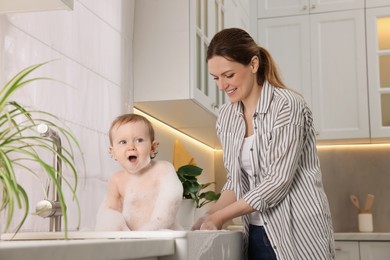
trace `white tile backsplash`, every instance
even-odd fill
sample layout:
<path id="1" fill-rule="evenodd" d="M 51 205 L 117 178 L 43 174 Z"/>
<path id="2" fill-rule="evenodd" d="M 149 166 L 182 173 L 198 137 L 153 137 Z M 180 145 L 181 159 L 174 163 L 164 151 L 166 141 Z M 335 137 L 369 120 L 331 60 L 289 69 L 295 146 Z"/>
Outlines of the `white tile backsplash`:
<path id="1" fill-rule="evenodd" d="M 129 97 L 132 92 L 132 73 L 130 64 L 132 49 L 132 29 L 134 0 L 75 0 L 73 11 L 56 11 L 21 13 L 0 15 L 0 81 L 2 85 L 22 69 L 33 64 L 54 60 L 37 70 L 33 75 L 53 78 L 58 81 L 40 81 L 24 88 L 13 98 L 25 105 L 31 106 L 54 114 L 66 122 L 76 136 L 84 153 L 87 172 L 80 175 L 80 186 L 78 192 L 82 214 L 81 227 L 84 231 L 93 229 L 97 208 L 105 195 L 107 179 L 118 169 L 117 163 L 111 159 L 107 151 L 109 143 L 107 133 L 112 120 L 120 114 L 126 112 L 126 104 L 133 103 Z M 42 189 L 37 187 L 37 182 L 26 178 L 23 182 L 32 199 L 30 204 L 31 211 L 35 210 L 35 203 L 43 197 Z M 22 230 L 45 231 L 48 227 L 48 220 L 30 215 Z M 77 226 L 76 205 L 70 202 L 68 206 L 70 230 Z M 81 155 L 76 152 L 76 161 L 81 162 Z M 66 195 L 69 200 L 70 196 L 68 191 Z"/>

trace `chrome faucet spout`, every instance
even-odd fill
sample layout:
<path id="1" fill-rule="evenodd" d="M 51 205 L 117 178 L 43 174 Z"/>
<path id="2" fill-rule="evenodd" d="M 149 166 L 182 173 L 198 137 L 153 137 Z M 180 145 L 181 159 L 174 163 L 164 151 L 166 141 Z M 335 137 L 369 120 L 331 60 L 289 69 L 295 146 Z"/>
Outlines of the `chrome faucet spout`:
<path id="1" fill-rule="evenodd" d="M 39 202 L 36 207 L 36 213 L 40 216 L 45 218 L 50 216 L 50 226 L 49 228 L 51 232 L 61 231 L 61 221 L 62 213 L 61 208 L 59 202 L 59 196 L 57 188 L 53 180 L 49 180 L 47 191 L 47 199 Z M 60 156 L 62 153 L 62 148 L 61 139 L 58 133 L 45 124 L 41 124 L 37 126 L 37 130 L 41 136 L 49 138 L 53 140 L 53 147 L 57 152 L 53 158 L 53 166 L 55 169 L 56 178 L 61 186 L 62 184 L 62 161 Z"/>

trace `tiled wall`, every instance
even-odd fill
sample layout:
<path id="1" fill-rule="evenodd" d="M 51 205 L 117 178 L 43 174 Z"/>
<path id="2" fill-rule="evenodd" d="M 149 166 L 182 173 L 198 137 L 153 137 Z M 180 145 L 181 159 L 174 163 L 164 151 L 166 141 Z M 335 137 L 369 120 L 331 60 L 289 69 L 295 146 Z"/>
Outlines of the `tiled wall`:
<path id="1" fill-rule="evenodd" d="M 74 0 L 74 11 L 53 11 L 7 14 L 0 15 L 0 84 L 2 85 L 20 70 L 30 65 L 51 60 L 56 60 L 41 68 L 34 74 L 38 76 L 46 76 L 66 83 L 64 84 L 53 81 L 43 82 L 27 87 L 17 94 L 17 99 L 20 103 L 53 113 L 63 119 L 74 132 L 84 152 L 87 170 L 86 175 L 82 175 L 79 192 L 82 213 L 81 226 L 86 231 L 93 227 L 97 208 L 103 197 L 106 187 L 107 178 L 113 173 L 117 166 L 112 161 L 107 152 L 108 144 L 107 131 L 114 117 L 128 110 L 128 106 L 132 105 L 132 79 L 131 60 L 134 0 Z M 21 180 L 31 195 L 31 211 L 34 211 L 36 202 L 43 198 L 41 186 L 34 179 L 23 176 Z M 30 215 L 23 230 L 45 231 L 48 227 L 47 221 Z M 77 224 L 76 205 L 69 203 L 69 226 L 72 230 Z"/>

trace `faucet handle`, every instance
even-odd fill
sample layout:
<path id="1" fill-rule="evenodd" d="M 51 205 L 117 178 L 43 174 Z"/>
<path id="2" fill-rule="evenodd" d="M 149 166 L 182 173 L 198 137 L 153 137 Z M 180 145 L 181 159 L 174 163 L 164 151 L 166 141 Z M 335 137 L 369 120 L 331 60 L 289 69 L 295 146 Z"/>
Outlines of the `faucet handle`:
<path id="1" fill-rule="evenodd" d="M 37 130 L 40 135 L 44 137 L 54 138 L 58 138 L 58 133 L 47 125 L 45 124 L 40 124 L 37 126 Z"/>
<path id="2" fill-rule="evenodd" d="M 38 202 L 36 206 L 36 210 L 35 214 L 44 218 L 49 217 L 62 215 L 60 204 L 57 202 L 52 201 L 48 200 L 42 200 Z"/>
<path id="3" fill-rule="evenodd" d="M 37 131 L 41 134 L 46 134 L 48 132 L 49 128 L 46 124 L 39 124 L 37 127 Z"/>

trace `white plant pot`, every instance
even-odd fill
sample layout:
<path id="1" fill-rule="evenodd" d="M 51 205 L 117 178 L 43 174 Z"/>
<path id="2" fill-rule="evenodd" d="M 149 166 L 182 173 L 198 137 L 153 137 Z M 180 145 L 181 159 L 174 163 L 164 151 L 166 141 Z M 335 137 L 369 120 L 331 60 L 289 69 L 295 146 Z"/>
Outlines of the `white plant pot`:
<path id="1" fill-rule="evenodd" d="M 183 199 L 180 207 L 177 214 L 177 220 L 180 225 L 186 230 L 190 230 L 194 222 L 194 218 L 196 206 L 195 201 L 194 201 L 190 199 Z"/>

